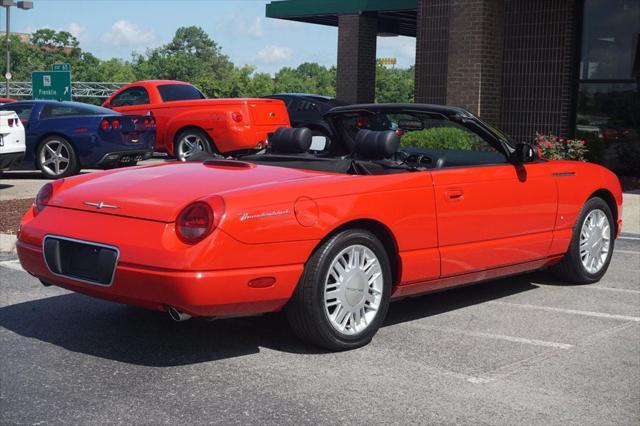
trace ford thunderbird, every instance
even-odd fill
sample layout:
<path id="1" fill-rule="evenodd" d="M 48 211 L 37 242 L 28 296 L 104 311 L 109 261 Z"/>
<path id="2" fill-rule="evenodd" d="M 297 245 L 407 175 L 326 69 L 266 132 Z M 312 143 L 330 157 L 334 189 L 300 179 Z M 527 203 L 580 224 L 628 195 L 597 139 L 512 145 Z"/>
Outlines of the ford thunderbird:
<path id="1" fill-rule="evenodd" d="M 45 184 L 20 224 L 17 247 L 22 267 L 45 283 L 103 299 L 167 312 L 177 321 L 195 317 L 236 317 L 284 310 L 295 334 L 306 341 L 331 350 L 345 350 L 368 344 L 384 320 L 390 301 L 449 288 L 546 268 L 554 268 L 568 283 L 591 283 L 600 280 L 607 270 L 621 226 L 622 195 L 617 177 L 603 167 L 582 162 L 550 161 L 538 157 L 535 147 L 527 143 L 515 143 L 464 109 L 420 104 L 382 104 L 336 107 L 325 116 L 337 137 L 310 151 L 312 134 L 308 128 L 278 129 L 270 139 L 269 149 L 232 160 L 215 157 L 199 162 L 176 162 L 82 175 Z"/>

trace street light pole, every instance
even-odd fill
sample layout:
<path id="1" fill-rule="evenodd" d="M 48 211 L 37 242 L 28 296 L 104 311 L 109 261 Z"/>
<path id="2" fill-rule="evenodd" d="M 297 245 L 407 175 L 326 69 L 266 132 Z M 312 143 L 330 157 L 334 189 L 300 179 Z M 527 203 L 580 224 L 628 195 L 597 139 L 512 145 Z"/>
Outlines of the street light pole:
<path id="1" fill-rule="evenodd" d="M 5 92 L 5 97 L 9 98 L 10 82 L 12 77 L 11 73 L 10 60 L 10 13 L 11 7 L 17 6 L 19 9 L 28 10 L 33 8 L 33 1 L 21 1 L 15 2 L 12 0 L 0 0 L 0 5 L 4 7 L 6 11 L 6 67 L 4 76 L 6 81 Z"/>
<path id="2" fill-rule="evenodd" d="M 6 84 L 5 97 L 9 99 L 9 84 L 11 76 L 10 69 L 10 10 L 11 10 L 10 6 L 5 6 L 6 14 L 6 67 L 5 74 Z"/>

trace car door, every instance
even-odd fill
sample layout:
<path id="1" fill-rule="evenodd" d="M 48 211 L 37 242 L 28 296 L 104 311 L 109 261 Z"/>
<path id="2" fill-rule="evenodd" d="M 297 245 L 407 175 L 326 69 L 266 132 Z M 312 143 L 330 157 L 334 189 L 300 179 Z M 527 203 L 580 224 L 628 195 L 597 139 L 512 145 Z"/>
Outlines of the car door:
<path id="1" fill-rule="evenodd" d="M 446 148 L 458 148 L 434 150 L 434 168 L 432 172 L 437 218 L 438 242 L 441 259 L 441 276 L 445 277 L 527 262 L 546 257 L 550 247 L 557 208 L 557 189 L 547 163 L 542 161 L 518 165 L 510 164 L 504 155 L 477 134 L 457 123 L 435 120 L 431 122 L 441 134 L 447 135 L 446 128 L 450 129 Z M 452 137 L 464 138 L 466 142 L 458 146 L 451 142 Z"/>
<path id="2" fill-rule="evenodd" d="M 552 240 L 557 206 L 557 192 L 555 184 L 546 164 L 540 162 L 517 166 L 506 164 L 466 166 L 439 169 L 432 172 L 438 222 L 439 249 L 441 256 L 441 272 L 444 277 L 486 269 L 516 264 L 543 258 L 547 255 Z"/>

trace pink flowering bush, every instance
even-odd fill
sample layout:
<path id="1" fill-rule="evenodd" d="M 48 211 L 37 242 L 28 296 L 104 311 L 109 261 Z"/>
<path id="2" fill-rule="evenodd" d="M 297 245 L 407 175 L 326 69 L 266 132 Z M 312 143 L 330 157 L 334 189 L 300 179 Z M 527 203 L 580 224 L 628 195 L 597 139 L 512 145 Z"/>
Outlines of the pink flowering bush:
<path id="1" fill-rule="evenodd" d="M 585 141 L 581 139 L 570 139 L 562 138 L 550 134 L 546 135 L 538 133 L 535 139 L 535 144 L 538 148 L 539 155 L 543 158 L 553 160 L 571 160 L 586 161 L 586 156 L 588 152 L 588 149 L 585 144 Z"/>

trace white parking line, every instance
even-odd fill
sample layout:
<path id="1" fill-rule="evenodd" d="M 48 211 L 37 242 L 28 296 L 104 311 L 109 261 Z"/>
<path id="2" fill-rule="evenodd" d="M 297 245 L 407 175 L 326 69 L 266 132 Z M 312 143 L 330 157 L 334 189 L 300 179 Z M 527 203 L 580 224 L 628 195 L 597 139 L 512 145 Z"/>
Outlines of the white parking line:
<path id="1" fill-rule="evenodd" d="M 13 270 L 20 271 L 24 271 L 19 261 L 20 260 L 11 260 L 9 261 L 0 261 L 0 267 L 2 267 Z"/>
<path id="2" fill-rule="evenodd" d="M 531 309 L 554 312 L 594 317 L 629 321 L 640 322 L 640 317 L 612 314 L 599 312 L 585 311 L 569 309 L 550 307 L 535 305 L 496 301 L 491 301 L 487 303 Z"/>
<path id="3" fill-rule="evenodd" d="M 536 283 L 535 285 L 538 287 L 550 288 L 559 289 L 586 289 L 616 292 L 634 294 L 640 294 L 640 290 L 629 289 L 608 287 L 594 285 L 574 286 L 550 285 L 544 284 L 540 284 Z"/>
<path id="4" fill-rule="evenodd" d="M 618 239 L 631 240 L 640 240 L 640 238 L 636 237 L 627 237 L 622 236 L 618 237 Z"/>
<path id="5" fill-rule="evenodd" d="M 640 254 L 640 251 L 624 250 L 614 249 L 614 253 L 632 254 Z"/>
<path id="6" fill-rule="evenodd" d="M 505 335 L 491 333 L 479 332 L 444 327 L 432 326 L 416 323 L 411 324 L 419 328 L 420 328 L 459 334 L 475 337 L 485 338 L 497 340 L 501 340 L 518 343 L 562 349 L 569 349 L 575 346 L 570 344 L 531 339 Z"/>
<path id="7" fill-rule="evenodd" d="M 609 291 L 625 293 L 634 294 L 640 294 L 640 290 L 617 288 L 598 286 L 586 286 L 582 287 L 573 287 L 576 288 L 583 288 L 597 290 Z"/>

